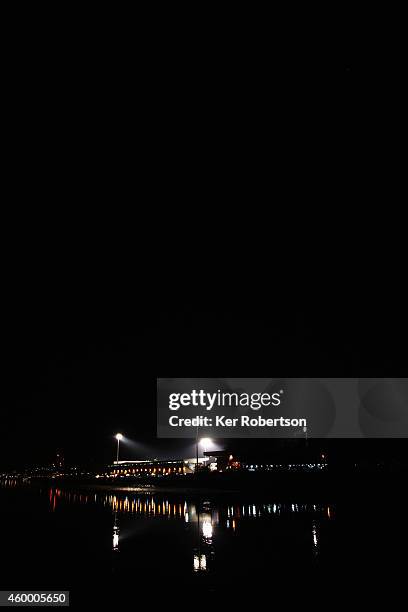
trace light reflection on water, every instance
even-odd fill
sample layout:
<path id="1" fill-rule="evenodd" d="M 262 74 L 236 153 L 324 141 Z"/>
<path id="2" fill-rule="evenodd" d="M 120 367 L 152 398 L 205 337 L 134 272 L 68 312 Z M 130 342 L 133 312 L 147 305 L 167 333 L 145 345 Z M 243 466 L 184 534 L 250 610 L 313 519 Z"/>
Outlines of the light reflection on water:
<path id="1" fill-rule="evenodd" d="M 263 502 L 237 501 L 233 503 L 224 501 L 222 497 L 216 501 L 200 497 L 200 493 L 193 493 L 185 497 L 183 493 L 175 491 L 169 494 L 157 490 L 143 491 L 122 490 L 112 491 L 76 490 L 50 486 L 40 491 L 48 496 L 50 512 L 55 513 L 61 508 L 71 506 L 100 506 L 112 513 L 111 551 L 115 553 L 120 553 L 122 540 L 126 536 L 121 536 L 121 520 L 125 518 L 143 518 L 155 521 L 177 521 L 185 523 L 185 528 L 194 531 L 194 544 L 192 552 L 191 570 L 195 573 L 208 573 L 211 569 L 216 555 L 217 539 L 224 531 L 232 537 L 239 537 L 240 530 L 255 521 L 264 522 L 287 520 L 299 518 L 305 521 L 309 535 L 305 543 L 315 558 L 320 554 L 320 532 L 322 524 L 330 522 L 334 515 L 334 507 L 326 504 Z M 21 486 L 21 481 L 7 479 L 0 481 L 2 487 L 14 487 Z"/>
<path id="2" fill-rule="evenodd" d="M 95 503 L 112 509 L 113 512 L 161 518 L 170 518 L 174 520 L 183 520 L 188 523 L 197 522 L 197 504 L 186 500 L 175 502 L 168 500 L 159 492 L 143 492 L 132 495 L 120 493 L 81 493 L 59 488 L 49 488 L 50 507 L 54 512 L 59 502 L 67 502 L 73 504 L 82 504 Z M 318 517 L 332 518 L 333 508 L 329 505 L 280 503 L 244 504 L 227 505 L 223 507 L 218 501 L 217 508 L 212 508 L 210 525 L 223 523 L 227 527 L 232 527 L 232 523 L 242 519 L 255 519 L 272 515 L 281 516 L 292 514 L 308 514 Z M 206 522 L 204 529 L 208 529 Z"/>

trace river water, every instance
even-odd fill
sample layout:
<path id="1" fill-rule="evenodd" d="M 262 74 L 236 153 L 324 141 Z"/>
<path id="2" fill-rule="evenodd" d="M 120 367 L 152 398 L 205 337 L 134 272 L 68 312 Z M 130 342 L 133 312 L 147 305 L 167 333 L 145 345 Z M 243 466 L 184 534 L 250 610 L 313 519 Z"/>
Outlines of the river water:
<path id="1" fill-rule="evenodd" d="M 129 488 L 114 490 L 99 488 L 61 488 L 52 486 L 23 484 L 13 479 L 4 479 L 0 487 L 0 500 L 2 573 L 1 578 L 2 588 L 71 590 L 75 601 L 75 593 L 86 593 L 89 601 L 123 594 L 148 597 L 154 600 L 181 594 L 199 594 L 201 602 L 221 594 L 277 593 L 281 590 L 299 600 L 319 596 L 322 581 L 353 580 L 363 563 L 376 567 L 369 560 L 384 553 L 383 526 L 375 521 L 363 522 L 364 512 L 357 508 L 347 512 L 331 503 L 276 500 L 273 495 L 246 493 L 208 493 Z"/>

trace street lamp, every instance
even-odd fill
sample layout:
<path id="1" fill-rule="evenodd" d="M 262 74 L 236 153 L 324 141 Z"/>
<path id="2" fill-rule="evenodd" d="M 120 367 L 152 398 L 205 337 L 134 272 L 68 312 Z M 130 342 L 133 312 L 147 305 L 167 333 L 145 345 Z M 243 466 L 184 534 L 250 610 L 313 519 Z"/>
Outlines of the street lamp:
<path id="1" fill-rule="evenodd" d="M 121 433 L 117 433 L 115 437 L 117 441 L 117 452 L 116 461 L 117 465 L 119 461 L 119 448 L 120 442 L 123 438 L 123 436 Z"/>
<path id="2" fill-rule="evenodd" d="M 203 448 L 203 452 L 206 452 L 209 446 L 211 445 L 212 441 L 210 438 L 203 438 L 199 439 L 198 437 L 199 431 L 199 427 L 197 427 L 196 436 L 196 472 L 198 472 L 199 466 L 199 446 L 200 444 Z"/>
<path id="3" fill-rule="evenodd" d="M 196 456 L 196 469 L 198 472 L 199 457 L 198 459 L 199 454 L 199 450 L 198 449 L 200 443 L 201 445 L 204 453 L 206 452 L 208 447 L 212 442 L 213 441 L 209 438 L 203 438 L 198 441 L 198 427 L 197 430 L 196 451 L 197 455 Z"/>

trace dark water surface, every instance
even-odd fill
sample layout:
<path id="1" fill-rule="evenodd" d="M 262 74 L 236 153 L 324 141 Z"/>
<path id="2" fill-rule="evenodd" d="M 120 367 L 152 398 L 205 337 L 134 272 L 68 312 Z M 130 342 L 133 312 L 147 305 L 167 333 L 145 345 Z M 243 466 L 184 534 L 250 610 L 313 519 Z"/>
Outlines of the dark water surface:
<path id="1" fill-rule="evenodd" d="M 1 482 L 0 493 L 2 588 L 71 590 L 73 604 L 80 593 L 98 601 L 123 594 L 150 597 L 153 601 L 176 594 L 199 594 L 201 602 L 207 597 L 267 592 L 307 601 L 320 595 L 322 584 L 338 585 L 340 591 L 356 582 L 364 589 L 367 569 L 369 583 L 388 572 L 398 544 L 391 534 L 395 529 L 381 508 L 365 508 L 351 501 L 344 507 L 329 503 L 306 503 L 274 499 L 273 495 L 168 492 L 157 490 L 114 490 L 36 486 L 7 479 Z"/>

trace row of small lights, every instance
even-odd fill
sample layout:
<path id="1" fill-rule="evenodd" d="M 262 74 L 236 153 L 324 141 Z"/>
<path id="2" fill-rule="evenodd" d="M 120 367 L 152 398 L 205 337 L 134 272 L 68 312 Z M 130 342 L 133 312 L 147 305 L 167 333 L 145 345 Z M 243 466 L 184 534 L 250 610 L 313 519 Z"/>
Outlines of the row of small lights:
<path id="1" fill-rule="evenodd" d="M 139 468 L 135 468 L 127 470 L 114 470 L 112 475 L 116 476 L 120 474 L 128 475 L 134 474 L 138 472 L 148 472 L 156 475 L 156 471 L 160 472 L 164 475 L 172 473 L 185 473 L 186 469 L 185 467 L 181 468 L 181 467 L 177 468 L 168 468 L 166 473 L 166 468 Z"/>
<path id="2" fill-rule="evenodd" d="M 255 465 L 243 464 L 243 467 L 258 468 L 273 467 L 313 467 L 324 466 L 328 464 L 323 464 L 317 463 L 319 464 L 289 464 L 286 466 L 286 464 L 275 464 Z"/>

